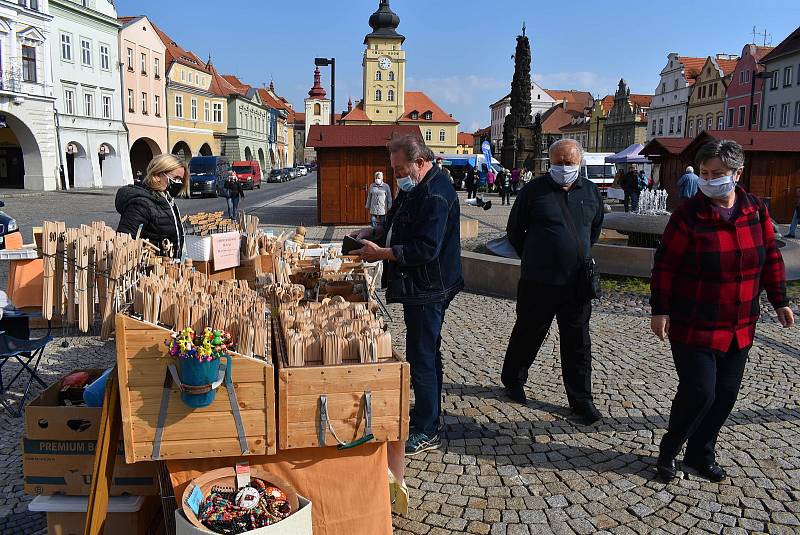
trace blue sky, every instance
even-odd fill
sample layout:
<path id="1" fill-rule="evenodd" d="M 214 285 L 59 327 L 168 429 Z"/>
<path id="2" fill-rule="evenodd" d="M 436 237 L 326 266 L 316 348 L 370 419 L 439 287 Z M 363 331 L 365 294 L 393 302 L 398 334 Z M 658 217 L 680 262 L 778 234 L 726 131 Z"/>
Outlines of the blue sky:
<path id="1" fill-rule="evenodd" d="M 633 2 L 614 0 L 572 0 L 568 2 L 533 0 L 392 0 L 391 7 L 402 18 L 398 31 L 406 36 L 407 66 L 407 90 L 423 90 L 462 123 L 460 129 L 471 131 L 490 124 L 489 105 L 509 92 L 516 36 L 525 20 L 533 53 L 532 74 L 546 88 L 587 90 L 600 96 L 613 92 L 622 76 L 635 93 L 653 93 L 669 52 L 700 57 L 718 53 L 739 54 L 744 44 L 752 41 L 752 26 L 763 32 L 766 27 L 774 46 L 800 25 L 800 0 L 712 1 Z M 312 83 L 315 56 L 337 57 L 337 111 L 345 108 L 348 97 L 362 98 L 361 63 L 364 36 L 370 31 L 367 21 L 379 0 L 227 0 L 116 0 L 119 15 L 147 15 L 180 44 L 206 59 L 210 53 L 219 71 L 234 74 L 253 86 L 275 80 L 276 90 L 292 102 L 296 110 L 303 111 L 303 100 Z M 324 69 L 323 84 L 330 93 L 329 73 Z"/>

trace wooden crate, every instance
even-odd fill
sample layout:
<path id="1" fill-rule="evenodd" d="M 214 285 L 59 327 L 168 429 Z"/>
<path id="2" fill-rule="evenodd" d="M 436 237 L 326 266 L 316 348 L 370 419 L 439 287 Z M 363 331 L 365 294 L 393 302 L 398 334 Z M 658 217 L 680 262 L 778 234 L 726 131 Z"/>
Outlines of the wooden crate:
<path id="1" fill-rule="evenodd" d="M 134 319 L 124 314 L 118 314 L 116 318 L 116 341 L 126 462 L 130 463 L 152 460 L 153 445 L 167 367 L 174 359 L 168 356 L 166 342 L 172 334 L 169 330 Z M 160 452 L 161 459 L 178 459 L 241 456 L 241 450 L 226 388 L 223 384 L 217 391 L 215 401 L 207 408 L 193 409 L 182 403 L 178 388 L 172 388 Z M 275 454 L 276 450 L 274 368 L 270 362 L 235 354 L 232 366 L 232 378 L 251 455 Z"/>
<path id="2" fill-rule="evenodd" d="M 288 367 L 282 331 L 278 320 L 273 320 L 273 346 L 278 379 L 278 449 L 283 450 L 311 447 L 321 447 L 318 436 L 318 429 L 320 417 L 319 400 L 321 395 L 327 395 L 329 417 L 339 438 L 344 441 L 352 441 L 363 437 L 365 424 L 363 416 L 362 399 L 364 391 L 370 391 L 372 396 L 372 432 L 376 442 L 407 440 L 409 423 L 410 368 L 397 352 L 391 358 L 376 364 L 350 364 L 331 366 Z M 338 444 L 329 430 L 326 434 L 326 446 L 334 446 Z"/>

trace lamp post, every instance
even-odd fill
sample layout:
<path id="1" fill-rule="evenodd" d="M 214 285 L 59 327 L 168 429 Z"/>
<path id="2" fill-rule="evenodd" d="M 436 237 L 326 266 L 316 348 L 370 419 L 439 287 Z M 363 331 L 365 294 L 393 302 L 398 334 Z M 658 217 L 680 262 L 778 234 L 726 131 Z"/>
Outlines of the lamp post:
<path id="1" fill-rule="evenodd" d="M 336 109 L 335 102 L 335 58 L 322 58 L 318 57 L 314 59 L 315 66 L 322 67 L 327 66 L 331 66 L 331 125 L 335 125 L 335 113 Z"/>
<path id="2" fill-rule="evenodd" d="M 754 69 L 751 79 L 750 99 L 750 103 L 748 113 L 748 131 L 752 131 L 753 121 L 753 115 L 754 97 L 756 78 L 764 79 L 765 80 L 772 77 L 771 73 L 765 72 L 767 71 L 758 72 Z M 763 82 L 761 91 L 764 92 Z M 763 115 L 763 109 L 762 112 Z"/>

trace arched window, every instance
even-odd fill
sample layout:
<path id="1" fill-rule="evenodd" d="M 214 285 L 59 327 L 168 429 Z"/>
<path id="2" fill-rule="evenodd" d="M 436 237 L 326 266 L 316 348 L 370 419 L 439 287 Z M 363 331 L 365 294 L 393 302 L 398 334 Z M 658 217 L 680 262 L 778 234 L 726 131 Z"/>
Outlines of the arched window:
<path id="1" fill-rule="evenodd" d="M 376 70 L 375 79 L 377 81 L 381 81 L 382 79 L 382 74 L 380 70 L 378 70 L 377 72 Z"/>
<path id="2" fill-rule="evenodd" d="M 432 139 L 432 133 L 431 129 L 427 129 L 425 133 L 425 140 L 427 141 L 431 141 Z"/>
<path id="3" fill-rule="evenodd" d="M 315 103 L 314 106 L 314 115 L 321 115 L 321 106 L 319 103 Z"/>
<path id="4" fill-rule="evenodd" d="M 446 133 L 444 129 L 441 129 L 439 133 L 439 141 L 441 142 L 445 142 L 446 138 Z"/>
<path id="5" fill-rule="evenodd" d="M 387 95 L 387 100 L 391 102 L 393 102 L 395 99 L 395 95 L 393 90 L 388 90 Z"/>
<path id="6" fill-rule="evenodd" d="M 382 101 L 382 93 L 380 89 L 377 89 L 375 92 L 375 101 Z"/>
<path id="7" fill-rule="evenodd" d="M 395 75 L 393 71 L 390 71 L 388 74 L 388 81 L 395 81 Z"/>

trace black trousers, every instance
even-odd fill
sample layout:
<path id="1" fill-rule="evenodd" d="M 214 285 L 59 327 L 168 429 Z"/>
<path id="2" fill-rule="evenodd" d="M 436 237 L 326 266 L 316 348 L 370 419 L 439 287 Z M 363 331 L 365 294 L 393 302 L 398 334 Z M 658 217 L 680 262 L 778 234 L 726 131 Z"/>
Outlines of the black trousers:
<path id="1" fill-rule="evenodd" d="M 502 204 L 506 204 L 506 203 L 510 204 L 510 200 L 511 188 L 509 187 L 501 187 L 500 190 L 501 202 Z"/>
<path id="2" fill-rule="evenodd" d="M 559 328 L 562 375 L 569 404 L 573 408 L 592 401 L 591 382 L 591 341 L 589 331 L 589 321 L 591 314 L 591 301 L 580 301 L 575 294 L 574 285 L 544 285 L 520 279 L 517 297 L 517 319 L 511 335 L 504 362 L 501 378 L 503 383 L 507 385 L 518 383 L 524 385 L 528 378 L 529 370 L 544 340 L 555 316 Z"/>
<path id="3" fill-rule="evenodd" d="M 677 344 L 672 345 L 673 358 L 679 379 L 678 389 L 672 405 L 667 432 L 662 439 L 660 446 L 660 459 L 672 459 L 676 457 L 685 443 L 687 444 L 684 460 L 692 465 L 703 466 L 715 463 L 715 446 L 720 430 L 733 409 L 739 392 L 750 347 L 739 349 L 734 345 L 726 352 Z"/>
<path id="4" fill-rule="evenodd" d="M 477 194 L 477 186 L 472 186 L 467 189 L 468 197 L 468 199 L 476 198 Z"/>

